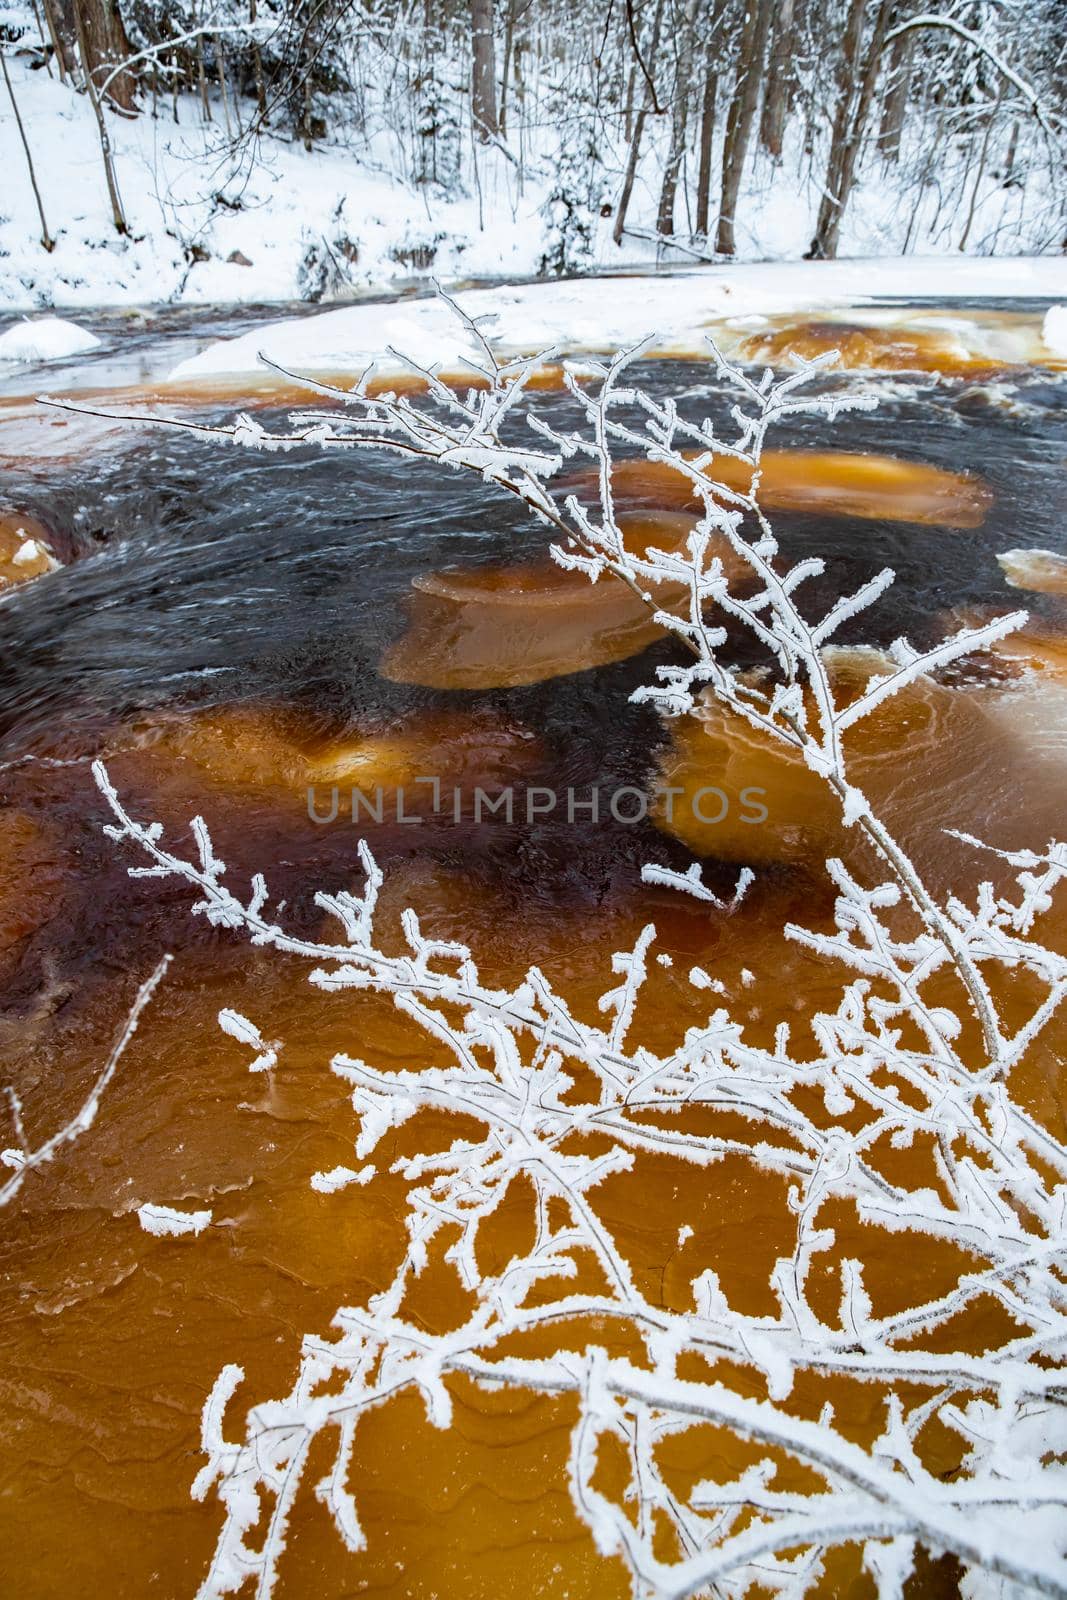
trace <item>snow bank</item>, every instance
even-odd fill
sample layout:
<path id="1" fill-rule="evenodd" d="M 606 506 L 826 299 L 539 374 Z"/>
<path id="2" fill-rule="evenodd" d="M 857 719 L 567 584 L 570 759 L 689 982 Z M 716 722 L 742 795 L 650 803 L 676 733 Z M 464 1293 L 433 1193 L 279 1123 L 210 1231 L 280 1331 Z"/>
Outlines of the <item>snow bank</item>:
<path id="1" fill-rule="evenodd" d="M 133 306 L 163 303 L 250 303 L 389 292 L 431 272 L 443 282 L 534 276 L 548 245 L 556 134 L 548 128 L 521 184 L 511 161 L 491 147 L 478 150 L 478 177 L 446 193 L 408 182 L 401 172 L 389 118 L 358 151 L 343 141 L 318 143 L 313 151 L 269 132 L 231 163 L 219 153 L 220 122 L 204 123 L 197 99 L 179 96 L 177 124 L 169 116 L 109 117 L 109 131 L 130 234 L 119 238 L 113 226 L 92 109 L 85 97 L 12 52 L 8 62 L 33 154 L 55 249 L 46 254 L 29 172 L 21 158 L 9 162 L 0 217 L 0 306 Z M 797 258 L 808 248 L 822 192 L 815 176 L 798 182 L 793 158 L 770 172 L 758 161 L 747 174 L 739 204 L 741 253 L 762 262 Z M 840 248 L 850 257 L 882 257 L 908 233 L 919 249 L 938 250 L 946 240 L 933 199 L 933 220 L 911 226 L 912 196 L 898 192 L 895 177 L 864 172 L 849 205 Z M 1062 257 L 1043 264 L 1059 281 L 1038 291 L 1031 288 L 1028 260 L 961 258 L 951 242 L 943 257 L 905 260 L 896 287 L 868 284 L 866 262 L 827 264 L 852 272 L 858 293 L 935 293 L 948 277 L 969 293 L 968 272 L 994 265 L 1000 295 L 1037 293 L 1062 300 Z M 992 181 L 975 220 L 1004 250 L 1026 250 L 1042 235 L 1014 219 L 1015 193 Z M 595 213 L 590 260 L 599 267 L 651 269 L 658 246 L 635 236 L 620 250 L 612 240 L 613 219 Z M 630 220 L 652 226 L 656 198 L 641 173 Z M 15 154 L 19 146 L 10 107 L 0 92 L 0 136 Z M 728 269 L 733 283 L 761 282 L 758 267 Z M 801 262 L 793 271 L 807 279 L 821 264 Z M 1037 216 L 1042 210 L 1036 193 L 1022 209 Z"/>
<path id="2" fill-rule="evenodd" d="M 0 337 L 0 360 L 20 362 L 39 362 L 73 356 L 94 348 L 100 341 L 96 336 L 69 321 L 54 317 L 45 317 L 37 320 L 24 319 L 6 330 Z"/>
<path id="3" fill-rule="evenodd" d="M 498 352 L 512 354 L 557 347 L 568 352 L 615 350 L 655 332 L 659 351 L 684 353 L 700 348 L 707 326 L 724 319 L 844 306 L 890 297 L 932 296 L 1053 298 L 1062 285 L 1063 263 L 1055 258 L 902 258 L 774 263 L 703 268 L 681 273 L 546 282 L 476 290 L 462 294 L 462 306 L 471 317 L 488 319 L 480 326 Z M 478 352 L 446 303 L 428 299 L 358 305 L 265 325 L 235 339 L 217 341 L 173 370 L 169 379 L 178 382 L 261 372 L 260 351 L 279 365 L 300 372 L 359 372 L 373 360 L 385 371 L 401 365 L 390 349 L 419 362 L 453 370 Z"/>
<path id="4" fill-rule="evenodd" d="M 212 1210 L 186 1212 L 150 1203 L 141 1206 L 136 1213 L 144 1232 L 161 1237 L 188 1235 L 199 1235 L 212 1221 Z"/>
<path id="5" fill-rule="evenodd" d="M 1067 358 L 1067 305 L 1057 305 L 1050 308 L 1045 316 L 1042 331 L 1043 340 L 1053 354 Z"/>

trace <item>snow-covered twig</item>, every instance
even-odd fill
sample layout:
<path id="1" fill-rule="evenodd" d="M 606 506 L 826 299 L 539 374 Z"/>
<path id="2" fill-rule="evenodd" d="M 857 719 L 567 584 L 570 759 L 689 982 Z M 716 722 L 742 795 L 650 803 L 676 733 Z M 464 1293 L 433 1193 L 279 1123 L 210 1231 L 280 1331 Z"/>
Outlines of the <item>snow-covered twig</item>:
<path id="1" fill-rule="evenodd" d="M 171 957 L 166 955 L 139 989 L 129 1013 L 104 1066 L 78 1111 L 64 1126 L 39 1146 L 31 1147 L 24 1125 L 21 1100 L 13 1086 L 5 1086 L 4 1093 L 9 1106 L 17 1142 L 16 1146 L 0 1151 L 0 1158 L 14 1173 L 0 1187 L 0 1207 L 14 1199 L 31 1170 L 52 1161 L 64 1146 L 74 1142 L 93 1125 L 102 1099 L 137 1028 L 142 1014 L 169 965 Z"/>

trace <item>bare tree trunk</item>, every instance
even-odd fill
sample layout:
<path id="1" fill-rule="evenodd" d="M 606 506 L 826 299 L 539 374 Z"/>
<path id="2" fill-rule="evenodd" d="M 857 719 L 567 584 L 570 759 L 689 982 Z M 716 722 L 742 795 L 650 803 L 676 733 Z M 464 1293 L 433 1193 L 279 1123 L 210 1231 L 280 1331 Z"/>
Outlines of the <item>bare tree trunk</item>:
<path id="1" fill-rule="evenodd" d="M 72 0 L 74 17 L 85 76 L 86 91 L 96 119 L 106 180 L 114 225 L 119 235 L 125 235 L 129 232 L 118 188 L 107 122 L 88 63 L 91 57 L 83 7 L 85 0 Z"/>
<path id="2" fill-rule="evenodd" d="M 309 62 L 305 70 L 302 87 L 301 111 L 300 128 L 302 141 L 307 152 L 311 152 L 313 148 L 312 115 L 311 62 Z"/>
<path id="3" fill-rule="evenodd" d="M 621 245 L 628 209 L 632 196 L 645 124 L 653 102 L 653 90 L 650 82 L 646 80 L 646 85 L 641 107 L 635 120 L 620 197 L 613 228 L 613 239 L 616 246 Z M 644 66 L 649 78 L 654 71 L 661 29 L 664 0 L 656 0 L 650 44 Z"/>
<path id="4" fill-rule="evenodd" d="M 881 0 L 862 69 L 857 72 L 861 56 L 865 0 L 853 0 L 846 37 L 844 84 L 840 95 L 833 133 L 826 180 L 810 254 L 815 260 L 836 256 L 841 225 L 853 182 L 879 71 L 884 38 L 892 8 L 892 0 Z"/>
<path id="5" fill-rule="evenodd" d="M 112 69 L 134 52 L 126 32 L 116 0 L 71 0 L 79 49 L 86 78 L 99 82 Z M 117 73 L 108 85 L 107 97 L 122 110 L 129 111 L 135 107 L 136 79 L 132 70 Z"/>
<path id="6" fill-rule="evenodd" d="M 1017 154 L 1020 129 L 1020 122 L 1016 119 L 1012 126 L 1005 162 L 1005 169 L 1004 186 L 1007 186 L 1014 181 L 1014 172 Z"/>
<path id="7" fill-rule="evenodd" d="M 680 33 L 676 41 L 676 59 L 674 80 L 671 137 L 668 155 L 663 171 L 657 218 L 657 231 L 666 238 L 674 234 L 674 215 L 678 178 L 685 146 L 688 117 L 688 104 L 692 67 L 692 37 L 696 0 L 688 0 Z"/>
<path id="8" fill-rule="evenodd" d="M 707 237 L 709 222 L 714 127 L 715 123 L 717 92 L 717 73 L 712 63 L 710 48 L 705 70 L 702 112 L 697 193 L 696 232 L 698 236 Z"/>
<path id="9" fill-rule="evenodd" d="M 232 142 L 233 134 L 231 123 L 229 100 L 225 67 L 225 57 L 221 37 L 216 35 L 215 43 L 217 72 L 220 89 L 225 121 L 227 140 Z"/>
<path id="10" fill-rule="evenodd" d="M 517 0 L 509 0 L 505 33 L 504 53 L 501 77 L 498 127 L 502 137 L 506 137 L 507 115 L 507 103 L 516 21 Z"/>
<path id="11" fill-rule="evenodd" d="M 493 27 L 493 0 L 471 0 L 472 80 L 472 111 L 474 124 L 483 143 L 498 133 L 494 36 Z"/>
<path id="12" fill-rule="evenodd" d="M 735 215 L 749 139 L 758 103 L 767 36 L 773 0 L 749 0 L 740 47 L 737 78 L 728 116 L 724 147 L 722 189 L 715 252 L 732 256 L 735 251 Z"/>
<path id="13" fill-rule="evenodd" d="M 198 34 L 196 41 L 196 51 L 198 86 L 204 120 L 208 122 L 212 121 L 208 91 L 203 45 L 203 36 Z"/>
<path id="14" fill-rule="evenodd" d="M 879 133 L 881 151 L 885 158 L 895 162 L 899 160 L 901 140 L 907 107 L 916 35 L 914 31 L 899 36 L 891 45 L 888 89 L 884 97 Z"/>
<path id="15" fill-rule="evenodd" d="M 6 53 L 0 50 L 0 62 L 8 94 L 25 155 L 32 188 L 41 224 L 41 243 L 46 252 L 50 253 L 55 247 L 55 241 L 49 231 L 44 211 L 29 144 L 16 100 L 7 65 Z"/>
<path id="16" fill-rule="evenodd" d="M 991 135 L 1003 98 L 1003 85 L 998 94 L 996 106 L 988 113 L 981 146 L 977 172 L 971 195 L 968 213 L 959 246 L 961 252 L 965 251 L 973 224 L 979 197 L 980 189 L 985 173 Z"/>
<path id="17" fill-rule="evenodd" d="M 265 119 L 267 110 L 266 90 L 263 71 L 262 58 L 258 39 L 254 33 L 252 39 L 252 48 L 258 112 L 258 119 L 260 123 Z M 257 0 L 249 0 L 249 20 L 251 24 L 255 24 L 257 17 Z"/>
<path id="18" fill-rule="evenodd" d="M 788 114 L 796 37 L 794 25 L 794 0 L 780 0 L 773 23 L 769 53 L 766 86 L 760 129 L 760 139 L 763 146 L 775 160 L 781 159 L 785 126 Z"/>
<path id="19" fill-rule="evenodd" d="M 45 15 L 62 79 L 76 80 L 78 73 L 77 33 L 70 0 L 44 0 Z"/>

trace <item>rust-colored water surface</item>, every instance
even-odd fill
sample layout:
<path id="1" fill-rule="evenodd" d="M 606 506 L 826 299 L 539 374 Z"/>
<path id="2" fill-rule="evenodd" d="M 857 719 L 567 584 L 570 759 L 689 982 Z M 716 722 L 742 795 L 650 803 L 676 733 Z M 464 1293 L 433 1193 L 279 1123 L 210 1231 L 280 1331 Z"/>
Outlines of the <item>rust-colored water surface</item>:
<path id="1" fill-rule="evenodd" d="M 407 631 L 387 652 L 381 666 L 386 678 L 442 689 L 498 688 L 538 682 L 626 659 L 665 635 L 667 630 L 653 619 L 648 603 L 618 578 L 606 574 L 593 585 L 584 573 L 565 570 L 546 557 L 537 562 L 421 574 L 413 582 Z M 683 512 L 621 512 L 619 524 L 629 548 L 643 555 L 650 546 L 671 553 L 681 551 L 698 518 Z M 655 594 L 656 609 L 678 613 L 688 609 L 688 593 L 682 584 L 661 584 Z M 746 563 L 722 537 L 714 551 L 735 583 L 747 577 Z"/>
<path id="2" fill-rule="evenodd" d="M 990 488 L 974 475 L 950 472 L 927 465 L 864 453 L 786 451 L 771 449 L 763 451 L 757 483 L 760 502 L 766 511 L 797 511 L 956 528 L 974 528 L 984 523 L 992 498 Z M 612 485 L 624 505 L 685 509 L 695 505 L 692 481 L 666 463 L 637 459 L 614 464 Z M 740 494 L 751 495 L 754 481 L 753 467 L 737 457 L 718 455 L 705 469 L 710 480 Z M 590 472 L 577 480 L 575 485 L 590 492 L 595 486 L 595 476 Z"/>
<path id="3" fill-rule="evenodd" d="M 816 319 L 784 315 L 756 319 L 758 326 L 749 330 L 742 319 L 722 330 L 718 339 L 734 358 L 787 368 L 796 356 L 808 361 L 836 352 L 836 365 L 854 371 L 924 374 L 951 379 L 982 379 L 1018 374 L 1035 365 L 1055 372 L 1064 368 L 1064 358 L 1047 346 L 1042 337 L 1042 317 L 1027 311 L 1008 312 L 970 308 L 959 314 L 909 309 L 873 312 L 833 312 Z"/>

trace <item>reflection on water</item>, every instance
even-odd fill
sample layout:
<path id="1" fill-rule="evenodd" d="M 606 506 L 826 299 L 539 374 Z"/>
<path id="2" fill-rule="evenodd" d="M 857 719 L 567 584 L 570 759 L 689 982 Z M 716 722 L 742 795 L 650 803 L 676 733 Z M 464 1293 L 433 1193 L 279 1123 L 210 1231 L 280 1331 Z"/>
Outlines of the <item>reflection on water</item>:
<path id="1" fill-rule="evenodd" d="M 672 657 L 672 644 L 624 613 L 628 592 L 589 586 L 544 563 L 544 536 L 504 497 L 382 457 L 248 456 L 158 432 L 112 435 L 115 451 L 15 467 L 6 492 L 48 529 L 65 570 L 10 592 L 0 604 L 0 1047 L 35 1134 L 53 1131 L 85 1094 L 137 986 L 166 948 L 176 957 L 89 1135 L 30 1181 L 0 1233 L 4 1280 L 0 1538 L 29 1600 L 107 1592 L 121 1600 L 195 1594 L 219 1525 L 215 1507 L 190 1502 L 204 1395 L 227 1360 L 246 1370 L 236 1409 L 289 1388 L 304 1331 L 326 1332 L 335 1309 L 384 1287 L 399 1258 L 405 1183 L 389 1162 L 453 1134 L 424 1116 L 396 1131 L 373 1184 L 325 1197 L 309 1187 L 312 1173 L 351 1162 L 356 1121 L 326 1063 L 337 1049 L 408 1068 L 428 1061 L 426 1037 L 373 996 L 321 994 L 301 967 L 193 920 L 178 888 L 128 878 L 106 842 L 86 759 L 101 750 L 134 814 L 158 817 L 183 848 L 192 814 L 204 814 L 235 886 L 263 868 L 290 928 L 323 930 L 313 892 L 357 883 L 356 838 L 366 831 L 386 872 L 381 924 L 387 948 L 399 948 L 399 912 L 415 905 L 429 934 L 469 939 L 488 979 L 512 982 L 535 960 L 579 1012 L 592 1018 L 614 953 L 654 921 L 661 953 L 637 1012 L 637 1037 L 661 1048 L 707 1016 L 708 999 L 686 981 L 695 965 L 762 1044 L 784 1017 L 802 1040 L 813 1012 L 836 998 L 841 975 L 783 938 L 786 921 L 828 928 L 831 902 L 814 866 L 841 831 L 806 774 L 717 716 L 664 729 L 626 694 Z M 1063 552 L 1063 392 L 1035 376 L 1023 410 L 962 405 L 963 388 L 892 396 L 882 415 L 846 417 L 832 435 L 854 475 L 791 452 L 824 451 L 827 425 L 796 420 L 785 431 L 776 526 L 790 555 L 826 552 L 835 590 L 854 587 L 888 561 L 901 580 L 871 621 L 879 644 L 1009 608 L 998 556 L 1026 545 Z M 598 1560 L 565 1491 L 570 1403 L 456 1385 L 457 1426 L 438 1434 L 412 1398 L 377 1411 L 361 1433 L 355 1463 L 368 1551 L 347 1556 L 308 1486 L 284 1557 L 281 1594 L 495 1600 L 507 1592 L 598 1600 L 630 1593 L 620 1566 Z M 938 830 L 948 822 L 1011 844 L 1041 844 L 1060 820 L 1067 745 L 1067 628 L 1056 596 L 1034 593 L 1032 625 L 985 670 L 963 670 L 894 701 L 855 731 L 855 767 L 938 882 L 970 867 Z M 769 1310 L 767 1273 L 795 1236 L 781 1183 L 730 1160 L 698 1172 L 643 1157 L 636 1180 L 615 1178 L 596 1197 L 650 1298 L 681 1309 L 698 1266 L 711 1261 L 736 1304 Z M 691 783 L 768 789 L 766 823 L 702 822 L 687 801 L 639 822 L 548 814 L 453 822 L 408 787 L 420 775 L 467 787 L 651 788 L 682 770 Z M 962 1264 L 949 1246 L 910 1236 L 881 1258 L 873 1234 L 847 1214 L 832 1220 L 878 1307 L 955 1278 Z M 732 915 L 641 884 L 643 862 L 683 866 L 700 851 L 708 883 L 726 892 L 743 860 L 760 865 L 755 886 Z M 310 821 L 307 785 L 407 792 L 413 820 Z M 1062 1134 L 1061 1034 L 1049 1029 L 1012 1082 L 1024 1104 Z M 860 1440 L 883 1424 L 875 1389 L 810 1381 L 796 1392 L 797 1415 L 817 1416 L 828 1399 Z M 223 1005 L 243 1011 L 284 1048 L 271 1075 L 249 1077 L 246 1052 L 213 1023 Z M 715 407 L 704 367 L 657 361 L 642 376 L 699 417 Z M 135 1213 L 146 1202 L 215 1213 L 197 1241 L 146 1235 Z M 692 525 L 689 504 L 643 501 L 633 485 L 634 534 L 668 544 Z M 720 1477 L 727 1445 L 710 1429 L 679 1445 L 678 1473 Z M 438 1327 L 461 1312 L 453 1278 L 432 1268 L 419 1310 Z M 1007 1334 L 992 1300 L 958 1334 L 962 1348 L 994 1348 Z M 825 1596 L 874 1594 L 847 1550 L 822 1580 Z M 953 1594 L 952 1567 L 923 1557 L 913 1594 Z M 493 1236 L 502 1260 L 530 1222 L 518 1199 Z M 919 1147 L 881 1158 L 922 1179 L 931 1155 Z M 958 1468 L 958 1440 L 922 1444 L 943 1473 Z M 1008 1019 L 1025 1008 L 1024 985 L 999 997 Z M 834 1307 L 841 1287 L 828 1263 L 819 1290 Z M 537 401 L 559 422 L 568 402 L 548 391 Z M 902 473 L 854 460 L 862 453 L 907 463 Z M 814 615 L 831 579 L 812 586 Z"/>

